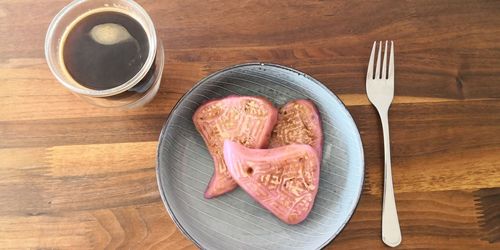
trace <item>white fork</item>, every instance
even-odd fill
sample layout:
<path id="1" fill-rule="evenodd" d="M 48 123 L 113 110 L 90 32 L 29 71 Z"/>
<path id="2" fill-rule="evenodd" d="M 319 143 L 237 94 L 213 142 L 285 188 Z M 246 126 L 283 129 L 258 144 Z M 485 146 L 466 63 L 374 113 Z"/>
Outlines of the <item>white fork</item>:
<path id="1" fill-rule="evenodd" d="M 382 123 L 384 142 L 384 157 L 385 161 L 384 168 L 384 186 L 382 216 L 382 239 L 385 244 L 391 247 L 395 247 L 399 245 L 402 239 L 397 212 L 395 201 L 392 177 L 389 132 L 388 115 L 388 111 L 394 95 L 394 44 L 391 40 L 389 62 L 387 62 L 387 57 L 388 41 L 385 42 L 385 48 L 384 52 L 383 63 L 380 63 L 381 59 L 382 43 L 380 40 L 375 70 L 374 69 L 375 50 L 376 52 L 377 42 L 374 42 L 370 58 L 367 72 L 366 83 L 367 95 L 370 101 L 376 108 L 379 114 Z M 387 72 L 387 64 L 389 66 Z"/>

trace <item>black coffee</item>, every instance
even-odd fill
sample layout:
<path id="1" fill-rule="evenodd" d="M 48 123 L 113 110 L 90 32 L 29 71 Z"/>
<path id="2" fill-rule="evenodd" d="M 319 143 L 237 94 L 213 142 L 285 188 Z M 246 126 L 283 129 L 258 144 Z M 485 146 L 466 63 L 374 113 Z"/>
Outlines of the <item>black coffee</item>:
<path id="1" fill-rule="evenodd" d="M 85 87 L 97 90 L 102 90 L 112 88 L 125 83 L 140 71 L 146 60 L 148 55 L 149 47 L 148 38 L 144 29 L 138 21 L 131 17 L 120 12 L 108 11 L 104 11 L 87 16 L 73 26 L 69 32 L 63 44 L 63 57 L 64 63 L 68 72 L 74 80 Z"/>

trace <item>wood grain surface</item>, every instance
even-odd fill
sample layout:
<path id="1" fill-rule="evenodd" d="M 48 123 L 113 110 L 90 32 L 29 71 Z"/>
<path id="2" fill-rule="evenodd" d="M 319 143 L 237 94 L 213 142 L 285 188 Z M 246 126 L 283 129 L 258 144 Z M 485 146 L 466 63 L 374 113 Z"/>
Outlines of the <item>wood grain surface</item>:
<path id="1" fill-rule="evenodd" d="M 384 249 L 381 239 L 381 198 L 383 169 L 382 134 L 377 114 L 366 98 L 364 79 L 371 46 L 374 40 L 394 39 L 396 46 L 396 96 L 390 112 L 394 183 L 403 237 L 402 249 L 500 249 L 500 1 L 445 1 L 285 1 L 227 0 L 139 1 L 152 17 L 166 49 L 166 63 L 161 88 L 154 101 L 144 108 L 127 111 L 96 108 L 82 101 L 58 84 L 45 63 L 43 47 L 46 29 L 52 18 L 69 1 L 0 0 L 0 248 L 13 249 L 151 249 L 195 249 L 194 245 L 177 230 L 164 208 L 156 186 L 155 155 L 157 140 L 161 127 L 176 101 L 202 77 L 229 65 L 256 61 L 277 63 L 296 68 L 320 80 L 342 99 L 355 119 L 361 133 L 366 157 L 366 178 L 363 194 L 354 216 L 343 231 L 327 248 L 348 249 Z"/>

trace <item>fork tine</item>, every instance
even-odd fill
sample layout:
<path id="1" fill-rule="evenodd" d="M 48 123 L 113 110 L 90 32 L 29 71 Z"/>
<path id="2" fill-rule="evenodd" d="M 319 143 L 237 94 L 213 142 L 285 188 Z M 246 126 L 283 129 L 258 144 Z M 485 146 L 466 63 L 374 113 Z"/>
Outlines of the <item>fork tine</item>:
<path id="1" fill-rule="evenodd" d="M 366 79 L 373 79 L 373 73 L 374 59 L 376 46 L 376 42 L 374 42 L 373 45 L 370 57 L 368 66 Z"/>
<path id="2" fill-rule="evenodd" d="M 383 61 L 382 68 L 382 75 L 381 73 L 382 79 L 387 79 L 387 50 L 388 42 L 386 39 L 385 45 Z"/>
<path id="3" fill-rule="evenodd" d="M 394 44 L 392 40 L 391 43 L 391 49 L 390 53 L 389 68 L 388 79 L 394 79 L 394 62 Z"/>
<path id="4" fill-rule="evenodd" d="M 376 65 L 375 71 L 376 69 L 376 75 L 375 79 L 380 79 L 381 73 L 381 66 L 380 61 L 381 63 L 381 55 L 382 43 L 380 40 L 379 45 L 377 60 Z"/>

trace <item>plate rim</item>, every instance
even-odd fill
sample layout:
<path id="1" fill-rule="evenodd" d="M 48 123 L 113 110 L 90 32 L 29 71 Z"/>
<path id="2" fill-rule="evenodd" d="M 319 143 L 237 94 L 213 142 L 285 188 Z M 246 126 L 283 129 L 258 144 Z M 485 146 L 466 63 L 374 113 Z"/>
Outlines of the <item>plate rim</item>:
<path id="1" fill-rule="evenodd" d="M 243 63 L 225 67 L 206 76 L 200 80 L 185 93 L 179 99 L 170 111 L 168 116 L 162 127 L 158 140 L 158 143 L 156 151 L 156 176 L 158 188 L 162 202 L 169 215 L 176 226 L 184 236 L 193 242 L 199 249 L 205 249 L 195 238 L 191 236 L 177 219 L 171 209 L 163 188 L 160 176 L 160 150 L 163 144 L 162 138 L 164 137 L 168 125 L 174 112 L 185 98 L 192 92 L 200 86 L 206 81 L 214 76 L 224 72 L 239 68 L 250 66 L 268 66 L 290 71 L 303 76 L 316 84 L 332 96 L 334 100 L 338 102 L 343 107 L 343 111 L 350 119 L 353 123 L 357 133 L 355 137 L 359 142 L 361 157 L 361 165 L 362 169 L 361 174 L 361 184 L 358 190 L 353 203 L 350 208 L 347 218 L 334 234 L 323 243 L 316 248 L 318 249 L 322 249 L 337 237 L 351 219 L 359 204 L 365 180 L 365 159 L 362 139 L 357 124 L 346 106 L 339 97 L 322 83 L 314 78 L 296 69 L 278 64 L 257 62 L 251 62 L 249 63 Z"/>

